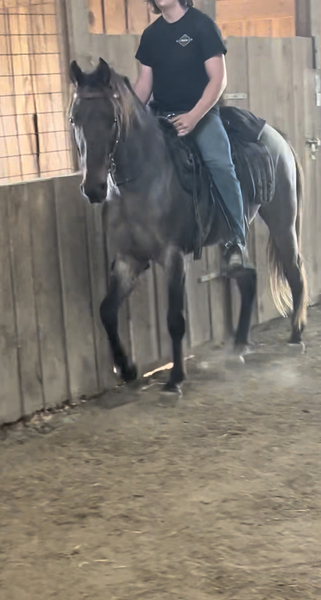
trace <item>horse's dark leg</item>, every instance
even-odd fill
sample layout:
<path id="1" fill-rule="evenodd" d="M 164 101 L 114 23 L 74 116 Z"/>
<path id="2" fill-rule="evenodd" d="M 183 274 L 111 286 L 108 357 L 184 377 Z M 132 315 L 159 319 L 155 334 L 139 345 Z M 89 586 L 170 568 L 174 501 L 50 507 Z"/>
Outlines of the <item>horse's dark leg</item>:
<path id="1" fill-rule="evenodd" d="M 119 258 L 115 262 L 112 268 L 108 293 L 101 305 L 100 310 L 100 314 L 102 322 L 107 332 L 115 366 L 120 372 L 122 379 L 127 382 L 137 379 L 137 369 L 135 365 L 130 364 L 122 346 L 119 336 L 118 325 L 118 312 L 121 305 L 125 298 L 130 295 L 137 280 L 138 276 L 144 267 L 132 260 L 128 259 Z"/>
<path id="2" fill-rule="evenodd" d="M 249 343 L 249 334 L 253 307 L 256 294 L 256 288 L 257 278 L 255 269 L 246 269 L 243 274 L 235 278 L 241 295 L 241 307 L 238 325 L 235 338 L 235 351 L 240 354 L 244 353 L 248 347 Z"/>
<path id="3" fill-rule="evenodd" d="M 164 387 L 164 391 L 171 392 L 175 392 L 179 391 L 179 387 L 185 378 L 182 340 L 185 334 L 185 321 L 183 313 L 184 309 L 185 273 L 184 257 L 180 250 L 170 250 L 165 264 L 168 278 L 168 312 L 167 316 L 168 330 L 172 339 L 173 357 L 173 367 L 171 371 L 169 380 Z"/>

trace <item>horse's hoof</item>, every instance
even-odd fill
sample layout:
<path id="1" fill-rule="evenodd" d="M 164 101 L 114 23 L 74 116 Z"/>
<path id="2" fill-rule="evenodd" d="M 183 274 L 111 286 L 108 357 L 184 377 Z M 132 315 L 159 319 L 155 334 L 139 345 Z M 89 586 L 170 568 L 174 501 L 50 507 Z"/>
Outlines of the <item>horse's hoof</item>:
<path id="1" fill-rule="evenodd" d="M 236 344 L 234 348 L 234 355 L 240 357 L 245 357 L 254 353 L 254 346 L 249 344 Z"/>
<path id="2" fill-rule="evenodd" d="M 137 368 L 135 364 L 131 364 L 133 365 L 129 365 L 122 373 L 122 377 L 125 383 L 129 383 L 134 381 L 137 380 L 138 376 L 138 372 Z"/>
<path id="3" fill-rule="evenodd" d="M 288 344 L 288 348 L 291 354 L 297 355 L 298 354 L 305 354 L 306 352 L 306 347 L 305 343 L 301 341 L 295 343 L 291 341 Z"/>
<path id="4" fill-rule="evenodd" d="M 238 350 L 237 352 L 233 351 L 233 353 L 227 355 L 226 358 L 226 366 L 232 368 L 230 367 L 235 367 L 244 365 L 245 361 L 243 356 Z"/>
<path id="5" fill-rule="evenodd" d="M 172 381 L 168 381 L 162 388 L 162 392 L 168 394 L 177 395 L 181 396 L 182 394 L 181 384 L 170 382 Z"/>

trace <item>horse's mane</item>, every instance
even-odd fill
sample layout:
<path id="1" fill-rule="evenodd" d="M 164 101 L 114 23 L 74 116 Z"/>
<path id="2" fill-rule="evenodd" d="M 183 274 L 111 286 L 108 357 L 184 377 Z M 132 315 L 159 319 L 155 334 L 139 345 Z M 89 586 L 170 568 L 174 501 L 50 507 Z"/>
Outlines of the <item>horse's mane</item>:
<path id="1" fill-rule="evenodd" d="M 124 135 L 128 133 L 132 126 L 134 121 L 140 121 L 143 114 L 146 116 L 147 112 L 145 105 L 140 101 L 132 87 L 128 78 L 121 75 L 112 69 L 111 70 L 111 76 L 110 85 L 112 89 L 112 102 L 115 110 L 115 114 Z"/>

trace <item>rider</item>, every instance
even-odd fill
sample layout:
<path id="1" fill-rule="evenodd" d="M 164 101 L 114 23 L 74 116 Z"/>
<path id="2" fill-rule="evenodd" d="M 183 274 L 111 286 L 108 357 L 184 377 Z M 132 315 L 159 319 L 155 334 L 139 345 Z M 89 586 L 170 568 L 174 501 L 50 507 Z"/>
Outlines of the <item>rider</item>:
<path id="1" fill-rule="evenodd" d="M 176 114 L 172 121 L 180 137 L 192 133 L 229 213 L 232 232 L 230 241 L 226 246 L 226 260 L 229 270 L 244 264 L 246 237 L 241 187 L 236 175 L 231 155 L 231 150 L 228 137 L 221 121 L 217 104 L 226 87 L 226 70 L 225 55 L 227 51 L 218 28 L 210 17 L 193 7 L 193 0 L 147 0 L 155 13 L 161 15 L 143 33 L 136 56 L 140 64 L 139 75 L 134 87 L 136 93 L 142 102 L 147 103 L 153 93 L 155 103 L 162 114 Z"/>

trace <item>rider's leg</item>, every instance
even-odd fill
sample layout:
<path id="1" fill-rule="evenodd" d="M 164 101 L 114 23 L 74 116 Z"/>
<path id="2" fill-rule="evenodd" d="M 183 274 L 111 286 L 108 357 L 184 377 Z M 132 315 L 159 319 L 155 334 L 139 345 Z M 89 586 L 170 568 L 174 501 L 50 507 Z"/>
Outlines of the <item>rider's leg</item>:
<path id="1" fill-rule="evenodd" d="M 242 194 L 240 184 L 237 178 L 234 165 L 232 160 L 230 144 L 228 137 L 221 120 L 217 109 L 212 109 L 199 123 L 193 132 L 193 136 L 200 149 L 204 162 L 206 163 L 218 189 L 231 218 L 232 231 L 230 240 L 233 245 L 239 245 L 244 246 L 246 242 L 245 224 Z"/>

